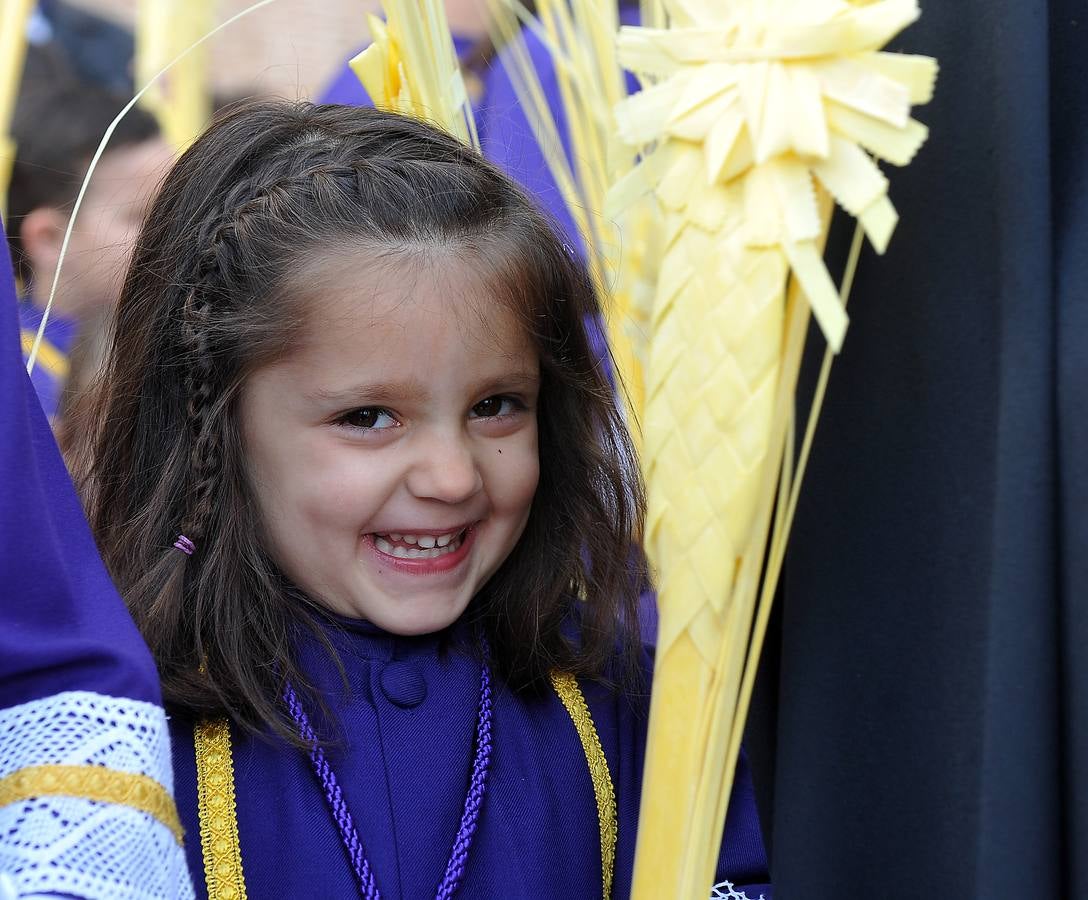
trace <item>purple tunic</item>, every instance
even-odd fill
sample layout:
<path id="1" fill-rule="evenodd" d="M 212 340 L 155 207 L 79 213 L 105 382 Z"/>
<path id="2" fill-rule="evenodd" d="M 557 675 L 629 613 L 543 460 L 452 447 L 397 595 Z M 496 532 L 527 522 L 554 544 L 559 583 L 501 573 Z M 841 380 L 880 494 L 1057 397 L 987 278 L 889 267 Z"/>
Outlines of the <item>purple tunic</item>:
<path id="1" fill-rule="evenodd" d="M 398 638 L 361 623 L 347 621 L 331 634 L 347 670 L 350 692 L 346 692 L 334 666 L 312 637 L 302 642 L 302 664 L 342 725 L 342 740 L 327 750 L 384 899 L 433 897 L 450 853 L 469 780 L 481 664 L 459 646 L 441 647 L 439 637 Z M 584 751 L 567 711 L 551 689 L 540 696 L 517 696 L 498 681 L 494 684 L 493 751 L 490 775 L 476 836 L 470 851 L 460 897 L 534 900 L 600 897 L 602 874 L 597 806 Z M 279 740 L 249 737 L 232 731 L 240 844 L 249 897 L 357 897 L 353 874 L 320 785 L 304 753 Z M 631 698 L 596 684 L 581 684 L 609 764 L 617 801 L 618 836 L 613 897 L 629 896 L 646 730 L 648 697 Z M 766 861 L 748 769 L 742 759 L 734 788 L 717 880 L 745 886 L 749 898 L 770 897 Z M 178 803 L 188 835 L 187 853 L 199 896 L 205 896 L 199 832 L 192 720 L 172 718 Z"/>
<path id="2" fill-rule="evenodd" d="M 151 779 L 169 794 L 172 784 L 168 735 L 154 662 L 107 575 L 46 419 L 23 363 L 13 281 L 8 254 L 0 250 L 0 468 L 5 484 L 0 510 L 0 779 L 16 785 L 0 809 L 0 896 L 59 895 L 98 898 L 149 896 L 168 898 L 193 896 L 180 846 L 170 829 L 169 812 L 157 817 L 119 801 L 124 792 L 113 793 L 118 803 L 89 799 L 83 784 L 94 778 L 115 786 L 136 775 Z M 79 774 L 61 793 L 38 794 L 59 770 Z"/>

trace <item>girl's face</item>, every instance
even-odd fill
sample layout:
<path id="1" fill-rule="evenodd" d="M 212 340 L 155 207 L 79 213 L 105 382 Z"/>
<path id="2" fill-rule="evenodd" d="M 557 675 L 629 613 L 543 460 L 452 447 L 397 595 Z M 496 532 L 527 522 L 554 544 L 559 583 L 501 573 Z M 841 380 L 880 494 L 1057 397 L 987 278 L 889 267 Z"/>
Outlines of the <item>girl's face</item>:
<path id="1" fill-rule="evenodd" d="M 539 476 L 536 409 L 540 381 L 538 356 L 514 317 L 450 251 L 431 251 L 426 258 L 401 259 L 376 267 L 362 254 L 309 265 L 298 299 L 308 321 L 299 345 L 246 380 L 240 408 L 251 477 L 274 560 L 293 582 L 333 612 L 370 621 L 388 632 L 405 635 L 433 632 L 451 624 L 513 549 L 525 526 Z"/>

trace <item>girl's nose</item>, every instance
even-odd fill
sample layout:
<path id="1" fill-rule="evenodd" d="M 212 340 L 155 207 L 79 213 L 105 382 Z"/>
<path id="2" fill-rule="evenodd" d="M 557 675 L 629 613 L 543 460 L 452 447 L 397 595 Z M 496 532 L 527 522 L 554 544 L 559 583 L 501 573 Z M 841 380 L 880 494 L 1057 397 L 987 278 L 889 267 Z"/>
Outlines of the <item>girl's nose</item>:
<path id="1" fill-rule="evenodd" d="M 453 504 L 463 502 L 478 493 L 483 488 L 483 480 L 470 444 L 464 435 L 435 434 L 418 444 L 415 458 L 407 479 L 408 488 L 413 495 L 422 499 L 431 499 Z"/>

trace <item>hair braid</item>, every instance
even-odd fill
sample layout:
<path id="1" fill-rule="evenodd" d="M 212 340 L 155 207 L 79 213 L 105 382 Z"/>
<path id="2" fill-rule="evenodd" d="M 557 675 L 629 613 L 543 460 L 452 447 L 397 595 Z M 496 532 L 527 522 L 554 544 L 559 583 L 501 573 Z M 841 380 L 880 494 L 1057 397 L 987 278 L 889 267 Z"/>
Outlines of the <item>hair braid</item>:
<path id="1" fill-rule="evenodd" d="M 212 338 L 216 308 L 214 300 L 228 292 L 237 252 L 236 239 L 242 221 L 265 204 L 269 195 L 267 189 L 254 194 L 251 183 L 243 182 L 226 196 L 197 238 L 199 249 L 195 282 L 185 297 L 182 309 L 185 363 L 184 387 L 187 428 L 190 442 L 189 463 L 190 482 L 182 523 L 182 532 L 197 542 L 198 549 L 208 530 L 214 511 L 214 501 L 223 467 L 223 447 L 217 421 L 218 382 Z"/>
<path id="2" fill-rule="evenodd" d="M 195 283 L 184 299 L 183 314 L 186 363 L 184 384 L 190 448 L 189 464 L 191 479 L 181 531 L 198 542 L 205 534 L 214 510 L 214 499 L 222 469 L 222 447 L 216 421 L 216 386 L 215 353 L 210 340 L 215 312 L 213 297 L 227 293 L 237 264 L 238 239 L 249 219 L 268 214 L 277 203 L 301 191 L 357 191 L 361 174 L 359 165 L 320 164 L 295 174 L 274 180 L 256 189 L 250 181 L 243 181 L 228 193 L 197 240 L 200 249 Z"/>
<path id="3" fill-rule="evenodd" d="M 208 217 L 196 240 L 198 251 L 195 282 L 184 298 L 182 310 L 185 363 L 184 391 L 188 434 L 190 442 L 189 463 L 190 480 L 181 531 L 199 544 L 208 531 L 223 470 L 223 449 L 218 417 L 222 410 L 219 393 L 221 379 L 216 366 L 218 350 L 213 344 L 218 303 L 229 302 L 232 288 L 237 288 L 236 274 L 239 268 L 240 236 L 245 234 L 248 220 L 267 215 L 275 205 L 309 183 L 310 173 L 276 179 L 255 187 L 252 179 L 243 179 L 229 191 Z"/>

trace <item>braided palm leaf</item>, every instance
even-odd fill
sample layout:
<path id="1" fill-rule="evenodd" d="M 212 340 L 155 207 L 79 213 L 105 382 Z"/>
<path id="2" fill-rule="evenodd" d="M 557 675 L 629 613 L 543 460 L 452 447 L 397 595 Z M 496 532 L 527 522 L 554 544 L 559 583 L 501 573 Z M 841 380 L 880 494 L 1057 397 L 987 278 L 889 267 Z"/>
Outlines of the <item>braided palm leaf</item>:
<path id="1" fill-rule="evenodd" d="M 665 238 L 652 314 L 644 416 L 643 463 L 649 487 L 646 549 L 658 577 L 660 624 L 634 889 L 636 898 L 705 896 L 713 875 L 740 737 L 759 642 L 751 641 L 775 493 L 789 486 L 789 471 L 780 474 L 791 419 L 803 322 L 802 292 L 833 351 L 840 348 L 847 324 L 844 306 L 821 260 L 828 216 L 821 213 L 817 183 L 854 215 L 879 253 L 886 247 L 896 221 L 885 179 L 867 151 L 897 165 L 907 164 L 927 134 L 909 115 L 910 104 L 930 99 L 937 66 L 928 58 L 882 53 L 878 49 L 919 15 L 915 0 L 732 0 L 664 0 L 670 28 L 623 28 L 619 41 L 620 60 L 651 85 L 619 106 L 616 115 L 620 138 L 645 156 L 621 189 L 625 197 L 651 190 L 662 206 Z M 786 303 L 788 276 L 793 275 L 795 303 Z"/>

